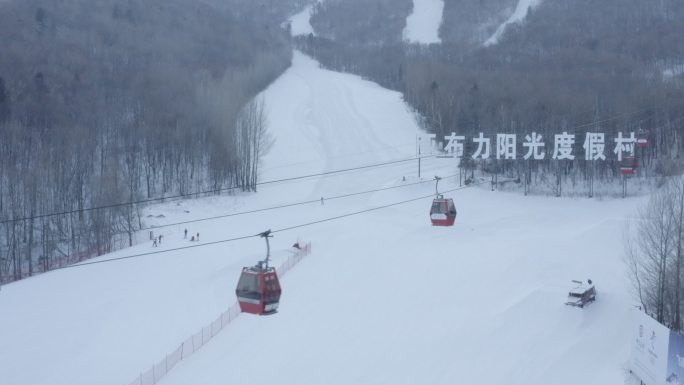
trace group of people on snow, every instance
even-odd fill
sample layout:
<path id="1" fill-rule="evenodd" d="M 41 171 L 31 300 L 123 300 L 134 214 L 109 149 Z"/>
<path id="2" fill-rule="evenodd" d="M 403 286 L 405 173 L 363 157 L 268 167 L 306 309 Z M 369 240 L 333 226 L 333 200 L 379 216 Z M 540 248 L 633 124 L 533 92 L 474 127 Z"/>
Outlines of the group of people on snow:
<path id="1" fill-rule="evenodd" d="M 163 235 L 160 234 L 159 236 L 155 236 L 153 239 L 153 247 L 157 247 L 159 244 L 160 246 L 162 241 Z"/>
<path id="2" fill-rule="evenodd" d="M 199 241 L 199 237 L 200 235 L 198 231 L 196 234 L 197 235 L 192 235 L 190 241 Z M 187 239 L 188 232 L 187 227 L 184 231 L 184 239 Z"/>
<path id="3" fill-rule="evenodd" d="M 163 235 L 161 234 L 158 236 L 154 236 L 152 239 L 153 243 L 153 247 L 157 247 L 162 244 Z M 199 238 L 200 234 L 198 231 L 195 235 L 191 235 L 190 241 L 194 242 L 195 241 L 199 241 Z M 184 230 L 184 239 L 188 239 L 188 232 L 187 228 L 185 229 Z"/>

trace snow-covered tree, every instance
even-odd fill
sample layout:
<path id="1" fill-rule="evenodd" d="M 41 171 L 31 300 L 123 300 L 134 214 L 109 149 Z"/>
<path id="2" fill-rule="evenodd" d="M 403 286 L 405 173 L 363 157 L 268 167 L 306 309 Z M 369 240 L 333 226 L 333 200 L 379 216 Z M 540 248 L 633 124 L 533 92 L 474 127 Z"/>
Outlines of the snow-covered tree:
<path id="1" fill-rule="evenodd" d="M 682 331 L 682 315 L 684 287 L 682 278 L 684 259 L 684 179 L 678 178 L 671 181 L 653 195 L 649 201 L 639 210 L 638 220 L 624 232 L 626 249 L 625 260 L 634 288 L 645 311 L 651 314 L 660 322 L 678 331 Z"/>

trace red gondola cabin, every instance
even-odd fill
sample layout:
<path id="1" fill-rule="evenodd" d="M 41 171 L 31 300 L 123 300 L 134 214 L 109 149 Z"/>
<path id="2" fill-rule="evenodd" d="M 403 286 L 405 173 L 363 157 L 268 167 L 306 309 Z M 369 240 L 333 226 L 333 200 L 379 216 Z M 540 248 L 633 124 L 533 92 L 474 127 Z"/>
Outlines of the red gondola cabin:
<path id="1" fill-rule="evenodd" d="M 281 294 L 281 289 L 275 268 L 271 267 L 265 268 L 261 262 L 255 266 L 243 268 L 242 273 L 237 286 L 236 293 L 240 307 L 242 312 L 261 315 L 273 314 L 277 311 Z"/>
<path id="2" fill-rule="evenodd" d="M 453 202 L 453 199 L 449 198 L 444 198 L 442 194 L 439 193 L 438 188 L 438 184 L 441 178 L 435 175 L 436 186 L 435 184 L 435 198 L 432 203 L 430 211 L 430 218 L 433 226 L 453 226 L 456 216 L 456 209 Z"/>
<path id="3" fill-rule="evenodd" d="M 454 199 L 448 198 L 444 199 L 441 195 L 433 200 L 430 212 L 430 218 L 433 226 L 453 226 L 457 213 L 453 200 Z"/>
<path id="4" fill-rule="evenodd" d="M 276 270 L 268 265 L 270 254 L 270 246 L 268 240 L 271 235 L 271 230 L 258 234 L 265 239 L 267 246 L 267 255 L 265 261 L 259 261 L 255 266 L 243 268 L 236 290 L 238 301 L 242 312 L 261 315 L 273 314 L 277 311 L 281 294 L 281 289 Z"/>
<path id="5" fill-rule="evenodd" d="M 627 156 L 629 157 L 624 157 L 620 163 L 620 170 L 622 175 L 626 176 L 630 176 L 635 174 L 635 171 L 637 167 L 637 158 L 633 156 Z"/>
<path id="6" fill-rule="evenodd" d="M 638 147 L 643 148 L 648 147 L 649 143 L 648 141 L 649 131 L 645 130 L 640 130 L 637 132 L 637 136 L 636 143 Z"/>

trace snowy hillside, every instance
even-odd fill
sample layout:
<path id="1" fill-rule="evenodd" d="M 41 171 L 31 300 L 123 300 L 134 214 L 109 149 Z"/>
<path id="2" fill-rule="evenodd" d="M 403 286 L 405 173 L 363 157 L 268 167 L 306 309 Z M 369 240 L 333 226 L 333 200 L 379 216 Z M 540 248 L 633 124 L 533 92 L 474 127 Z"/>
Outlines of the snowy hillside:
<path id="1" fill-rule="evenodd" d="M 405 41 L 412 43 L 417 43 L 428 44 L 441 42 L 438 32 L 442 19 L 442 13 L 444 8 L 444 4 L 443 0 L 413 0 L 413 13 L 406 19 L 406 26 L 403 32 L 403 37 Z"/>
<path id="2" fill-rule="evenodd" d="M 454 228 L 431 227 L 428 215 L 430 198 L 276 233 L 271 245 L 277 262 L 287 257 L 289 246 L 298 238 L 312 242 L 313 253 L 282 279 L 283 294 L 278 314 L 265 317 L 243 314 L 201 350 L 178 365 L 161 384 L 455 384 L 622 384 L 628 347 L 626 318 L 631 306 L 621 262 L 621 228 L 643 199 L 602 201 L 533 197 L 489 191 L 486 184 L 449 193 L 459 210 Z M 241 267 L 251 265 L 263 256 L 264 242 L 256 237 L 230 243 L 222 240 L 309 223 L 428 195 L 435 191 L 432 183 L 417 184 L 417 162 L 412 161 L 293 181 L 261 185 L 258 193 L 164 203 L 148 209 L 147 224 L 160 225 L 321 198 L 325 202 L 160 228 L 165 241 L 156 249 L 140 235 L 141 245 L 111 254 L 104 259 L 193 245 L 198 247 L 57 271 L 3 287 L 0 293 L 0 371 L 3 384 L 125 385 L 236 301 L 234 291 Z M 263 164 L 262 182 L 414 157 L 417 125 L 399 95 L 354 76 L 322 70 L 315 61 L 295 52 L 292 67 L 263 94 L 275 143 Z M 584 310 L 563 306 L 572 278 L 596 281 L 598 301 Z M 433 158 L 422 161 L 422 177 L 427 181 L 435 175 L 447 177 L 457 173 L 455 159 Z M 399 188 L 335 199 L 331 196 L 395 186 Z M 440 185 L 442 190 L 458 188 L 458 178 L 446 178 Z M 183 228 L 201 235 L 199 243 L 183 239 Z"/>
<path id="3" fill-rule="evenodd" d="M 487 46 L 494 44 L 496 44 L 501 37 L 504 33 L 506 28 L 509 24 L 522 22 L 526 16 L 529 9 L 534 7 L 538 5 L 542 0 L 519 0 L 518 4 L 515 10 L 505 22 L 501 24 L 493 34 L 485 41 L 484 45 Z"/>
<path id="4" fill-rule="evenodd" d="M 300 12 L 294 15 L 290 18 L 291 32 L 292 36 L 304 35 L 308 35 L 314 33 L 313 27 L 311 26 L 310 19 L 313 5 L 309 5 Z"/>
<path id="5" fill-rule="evenodd" d="M 429 199 L 313 227 L 298 233 L 313 241 L 315 254 L 286 276 L 280 313 L 270 317 L 242 316 L 200 353 L 183 362 L 164 380 L 164 384 L 222 384 L 226 382 L 260 384 L 346 384 L 351 383 L 452 384 L 456 381 L 481 384 L 622 384 L 628 347 L 626 318 L 631 306 L 621 262 L 621 230 L 625 219 L 631 216 L 639 200 L 594 201 L 526 197 L 473 188 L 453 193 L 460 213 L 455 228 L 431 228 L 427 215 Z M 283 122 L 272 129 L 276 138 L 288 138 L 279 151 L 299 154 L 294 162 L 304 166 L 306 158 L 331 157 L 320 164 L 335 168 L 350 161 L 343 153 L 364 154 L 366 162 L 384 153 L 382 144 L 359 152 L 364 137 L 382 140 L 415 132 L 415 128 L 400 124 L 405 117 L 398 99 L 381 97 L 383 91 L 357 78 L 318 69 L 313 61 L 297 54 L 292 68 L 264 94 L 267 101 L 292 100 L 272 112 L 273 121 Z M 318 181 L 316 192 L 345 191 L 352 186 L 359 189 L 397 184 L 401 175 L 415 177 L 415 165 L 348 176 L 348 182 L 332 178 Z M 322 216 L 333 216 L 344 212 L 399 201 L 431 191 L 430 185 L 380 193 L 353 201 L 333 202 L 317 208 Z M 599 302 L 583 311 L 563 305 L 571 280 L 590 278 L 597 282 Z M 430 172 L 445 175 L 455 171 L 453 160 L 437 159 L 427 162 Z M 443 188 L 456 187 L 453 178 Z M 296 151 L 287 150 L 297 143 Z"/>

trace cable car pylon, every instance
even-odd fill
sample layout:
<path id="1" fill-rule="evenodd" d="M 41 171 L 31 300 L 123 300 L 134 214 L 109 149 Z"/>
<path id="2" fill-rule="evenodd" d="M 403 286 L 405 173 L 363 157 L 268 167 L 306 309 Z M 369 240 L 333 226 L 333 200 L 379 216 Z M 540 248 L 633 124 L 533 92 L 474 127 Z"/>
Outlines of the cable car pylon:
<path id="1" fill-rule="evenodd" d="M 457 213 L 453 200 L 450 198 L 444 198 L 442 194 L 439 193 L 438 184 L 442 178 L 435 176 L 435 196 L 430 211 L 430 218 L 433 226 L 453 226 Z"/>
<path id="2" fill-rule="evenodd" d="M 266 258 L 255 265 L 251 267 L 243 267 L 242 272 L 236 290 L 236 294 L 242 312 L 260 315 L 274 314 L 277 310 L 279 305 L 279 300 L 282 292 L 277 275 L 276 269 L 269 266 L 270 256 L 270 247 L 269 238 L 273 237 L 270 229 L 258 235 L 266 240 L 267 251 Z"/>

